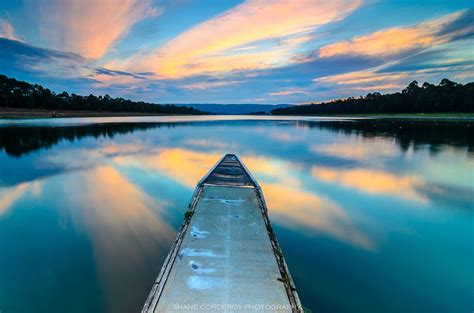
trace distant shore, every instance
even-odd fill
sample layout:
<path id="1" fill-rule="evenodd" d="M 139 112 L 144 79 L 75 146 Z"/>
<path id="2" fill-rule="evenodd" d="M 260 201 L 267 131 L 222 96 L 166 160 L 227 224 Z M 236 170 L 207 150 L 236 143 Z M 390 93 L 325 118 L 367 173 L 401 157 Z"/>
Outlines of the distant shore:
<path id="1" fill-rule="evenodd" d="M 87 117 L 100 117 L 135 116 L 162 116 L 167 114 L 146 113 L 136 112 L 116 112 L 94 111 L 63 110 L 58 110 L 54 111 L 50 110 L 35 110 L 19 108 L 0 108 L 0 118 L 5 119 L 19 119 L 42 118 L 64 118 Z"/>
<path id="2" fill-rule="evenodd" d="M 20 108 L 8 108 L 0 107 L 0 119 L 23 119 L 46 118 L 67 118 L 90 117 L 116 117 L 139 116 L 171 116 L 177 114 L 161 114 L 153 113 L 131 112 L 88 111 L 70 110 L 58 110 L 54 111 L 50 110 L 36 110 Z M 288 116 L 301 117 L 340 117 L 357 118 L 404 119 L 450 120 L 474 120 L 474 113 L 409 113 L 401 114 L 355 114 L 299 115 L 290 115 Z M 244 115 L 253 116 L 253 114 L 242 114 Z M 273 115 L 264 115 L 264 116 L 271 117 Z M 234 115 L 232 114 L 223 114 L 226 115 Z M 277 117 L 280 115 L 274 115 L 273 116 Z M 221 114 L 213 114 L 217 116 Z"/>
<path id="3" fill-rule="evenodd" d="M 374 113 L 370 114 L 348 114 L 308 115 L 289 115 L 292 116 L 300 116 L 329 117 L 338 117 L 357 118 L 380 119 L 396 119 L 403 120 L 401 119 L 414 120 L 441 120 L 439 121 L 448 120 L 474 120 L 474 113 L 448 113 L 407 113 L 385 114 L 378 114 Z"/>

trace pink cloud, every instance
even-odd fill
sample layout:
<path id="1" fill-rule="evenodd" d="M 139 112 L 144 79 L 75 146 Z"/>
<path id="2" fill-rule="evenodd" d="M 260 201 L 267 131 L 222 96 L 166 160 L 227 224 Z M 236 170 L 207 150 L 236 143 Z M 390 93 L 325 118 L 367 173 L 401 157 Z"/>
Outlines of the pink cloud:
<path id="1" fill-rule="evenodd" d="M 50 2 L 40 2 L 39 6 L 40 20 L 40 30 L 44 38 L 55 48 L 61 50 L 66 50 L 78 53 L 86 57 L 93 58 L 99 58 L 109 51 L 115 42 L 126 34 L 133 25 L 139 21 L 151 16 L 161 15 L 161 11 L 151 6 L 151 0 L 105 0 L 92 3 L 86 2 L 79 0 L 73 0 L 63 1 L 57 0 Z"/>
<path id="2" fill-rule="evenodd" d="M 164 77 L 175 78 L 205 73 L 225 72 L 239 70 L 260 69 L 284 65 L 291 62 L 295 52 L 300 45 L 312 39 L 308 34 L 320 26 L 341 19 L 361 5 L 361 0 L 346 0 L 324 1 L 303 0 L 297 1 L 282 0 L 278 1 L 249 0 L 216 17 L 202 23 L 171 40 L 148 55 L 132 57 L 128 62 L 119 62 L 125 68 L 131 69 L 152 71 Z"/>
<path id="3" fill-rule="evenodd" d="M 0 37 L 1 37 L 13 40 L 21 41 L 21 39 L 16 36 L 15 31 L 13 26 L 8 20 L 4 19 L 0 19 Z"/>

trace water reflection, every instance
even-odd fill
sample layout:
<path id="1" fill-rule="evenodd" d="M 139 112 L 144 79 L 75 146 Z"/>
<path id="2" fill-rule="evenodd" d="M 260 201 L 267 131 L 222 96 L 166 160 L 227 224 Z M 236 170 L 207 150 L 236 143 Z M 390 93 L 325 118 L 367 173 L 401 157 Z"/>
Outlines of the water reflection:
<path id="1" fill-rule="evenodd" d="M 408 311 L 459 311 L 469 306 L 469 294 L 474 292 L 474 272 L 470 266 L 474 259 L 472 248 L 473 206 L 473 141 L 468 124 L 405 122 L 381 120 L 304 120 L 212 120 L 207 116 L 205 121 L 128 123 L 115 123 L 43 126 L 0 126 L 0 252 L 8 257 L 0 258 L 0 310 L 50 312 L 64 312 L 69 307 L 78 307 L 77 311 L 98 312 L 137 311 L 143 303 L 180 224 L 195 184 L 224 153 L 237 153 L 262 185 L 273 222 L 305 306 L 317 311 L 335 312 L 360 310 L 376 312 L 388 309 Z M 441 295 L 428 304 L 417 301 L 433 294 Z M 35 284 L 26 292 L 23 286 L 39 280 L 48 284 Z M 373 293 L 384 299 L 378 304 L 373 302 Z M 15 245 L 10 238 L 21 238 L 22 246 Z M 41 260 L 34 267 L 27 263 L 29 259 Z M 463 286 L 462 291 L 453 292 L 453 286 Z M 386 291 L 379 286 L 388 280 Z M 407 285 L 406 277 L 416 278 Z M 440 276 L 438 284 L 432 278 Z M 21 301 L 26 295 L 31 301 Z"/>
<path id="2" fill-rule="evenodd" d="M 13 187 L 5 188 L 0 191 L 0 216 L 6 213 L 9 208 L 13 205 L 15 201 L 23 196 L 28 191 L 32 191 L 36 196 L 40 191 L 39 182 L 34 182 L 32 183 L 25 183 L 19 184 Z"/>
<path id="3" fill-rule="evenodd" d="M 389 196 L 405 198 L 423 203 L 427 201 L 427 197 L 422 194 L 419 190 L 424 186 L 424 181 L 418 177 L 410 175 L 404 176 L 399 176 L 383 171 L 360 168 L 352 169 L 334 169 L 322 167 L 313 167 L 311 172 L 314 178 L 327 182 L 336 183 L 345 187 L 353 188 L 371 194 L 385 194 Z"/>
<path id="4" fill-rule="evenodd" d="M 470 121 L 446 122 L 389 120 L 382 120 L 372 119 L 368 120 L 358 119 L 346 121 L 342 120 L 323 120 L 299 120 L 275 121 L 275 125 L 282 127 L 293 126 L 304 129 L 308 128 L 313 129 L 329 130 L 347 135 L 360 135 L 366 138 L 393 138 L 403 151 L 407 151 L 412 144 L 415 149 L 428 145 L 431 152 L 435 153 L 449 147 L 463 147 L 474 152 L 474 139 L 472 135 L 472 126 Z M 44 126 L 30 126 L 22 124 L 17 127 L 0 124 L 0 148 L 12 156 L 20 156 L 26 153 L 58 144 L 63 140 L 72 141 L 87 137 L 102 138 L 111 138 L 115 135 L 121 135 L 158 128 L 167 128 L 203 125 L 226 125 L 230 123 L 238 125 L 252 125 L 254 132 L 259 133 L 267 132 L 256 120 L 233 120 L 227 121 L 218 119 L 214 121 L 207 117 L 206 122 L 200 121 L 161 122 L 133 123 L 120 123 L 119 119 L 112 123 L 96 123 L 90 122 L 84 125 L 72 126 L 59 124 L 52 127 Z M 294 133 L 282 132 L 277 129 L 268 132 L 270 139 L 282 142 L 293 142 L 304 139 L 300 132 Z M 229 148 L 229 142 L 217 142 L 206 139 L 200 138 L 198 139 L 187 139 L 187 143 L 203 147 L 214 147 Z M 325 147 L 330 151 L 343 154 L 351 154 L 360 152 L 339 146 L 346 152 Z M 355 149 L 363 149 L 362 145 Z M 319 147 L 324 152 L 324 147 Z"/>
<path id="5" fill-rule="evenodd" d="M 375 249 L 374 244 L 368 236 L 364 234 L 354 226 L 347 212 L 335 203 L 329 200 L 320 197 L 310 192 L 303 191 L 299 188 L 289 187 L 283 184 L 263 184 L 262 188 L 271 211 L 277 222 L 296 229 L 300 231 L 304 228 L 326 234 L 338 240 L 352 244 L 363 249 L 371 250 Z"/>
<path id="6" fill-rule="evenodd" d="M 147 286 L 143 284 L 143 280 L 149 280 L 152 273 L 156 272 L 156 266 L 151 260 L 157 258 L 164 260 L 167 248 L 174 237 L 174 231 L 167 222 L 162 219 L 155 213 L 166 209 L 167 201 L 158 202 L 142 191 L 111 166 L 99 166 L 91 170 L 86 171 L 74 176 L 74 181 L 65 181 L 63 193 L 70 196 L 67 206 L 66 219 L 71 219 L 74 227 L 89 234 L 100 280 L 102 284 L 107 309 L 111 312 L 131 312 L 137 308 L 129 300 L 121 301 L 128 298 L 142 299 L 147 290 Z"/>
<path id="7" fill-rule="evenodd" d="M 141 156 L 135 157 L 118 157 L 113 160 L 119 164 L 139 166 L 148 170 L 153 170 L 161 173 L 191 189 L 195 187 L 200 178 L 204 176 L 207 172 L 223 155 L 215 153 L 203 153 L 184 149 L 174 148 L 159 148 Z"/>

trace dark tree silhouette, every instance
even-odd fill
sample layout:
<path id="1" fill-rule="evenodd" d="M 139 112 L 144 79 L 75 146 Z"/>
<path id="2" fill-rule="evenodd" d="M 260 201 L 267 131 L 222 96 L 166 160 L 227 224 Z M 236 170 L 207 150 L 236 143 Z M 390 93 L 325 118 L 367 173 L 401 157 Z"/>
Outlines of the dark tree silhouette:
<path id="1" fill-rule="evenodd" d="M 36 84 L 34 85 L 8 77 L 4 75 L 0 75 L 0 107 L 36 109 L 61 110 L 107 111 L 112 112 L 136 112 L 162 114 L 206 114 L 206 113 L 193 108 L 168 104 L 164 105 L 149 103 L 141 101 L 137 102 L 120 98 L 113 98 L 108 95 L 96 97 L 93 93 L 88 96 L 81 96 L 74 94 L 69 95 L 66 91 L 56 94 L 48 89 Z"/>
<path id="2" fill-rule="evenodd" d="M 302 105 L 285 108 L 274 109 L 270 112 L 274 115 L 309 115 L 332 114 L 355 114 L 378 113 L 435 113 L 456 112 L 465 113 L 474 112 L 474 82 L 463 85 L 452 81 L 448 79 L 443 79 L 438 86 L 426 82 L 420 87 L 417 81 L 413 81 L 401 92 L 383 95 L 377 92 L 367 94 L 365 97 L 343 99 L 325 103 Z"/>

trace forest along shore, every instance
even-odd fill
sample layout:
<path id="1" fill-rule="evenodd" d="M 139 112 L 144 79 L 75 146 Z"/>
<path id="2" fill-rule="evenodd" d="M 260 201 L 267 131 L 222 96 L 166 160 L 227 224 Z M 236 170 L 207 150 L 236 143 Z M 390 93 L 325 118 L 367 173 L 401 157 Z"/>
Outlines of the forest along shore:
<path id="1" fill-rule="evenodd" d="M 0 108 L 0 119 L 18 119 L 41 118 L 49 118 L 86 117 L 105 117 L 128 116 L 152 116 L 177 115 L 175 114 L 143 113 L 141 112 L 119 112 L 97 111 L 89 111 L 67 110 L 40 110 L 17 108 Z M 181 115 L 186 115 L 184 114 L 178 114 Z"/>
<path id="2" fill-rule="evenodd" d="M 67 118 L 90 117 L 116 117 L 139 116 L 163 116 L 178 115 L 182 116 L 187 114 L 164 114 L 156 113 L 134 112 L 121 112 L 99 111 L 62 110 L 55 110 L 15 108 L 4 108 L 0 107 L 0 119 L 23 119 L 46 118 Z M 313 117 L 337 117 L 358 118 L 381 119 L 390 119 L 401 120 L 405 119 L 410 120 L 437 120 L 441 121 L 448 120 L 469 121 L 474 120 L 474 113 L 409 113 L 407 114 L 328 114 L 310 115 Z"/>

